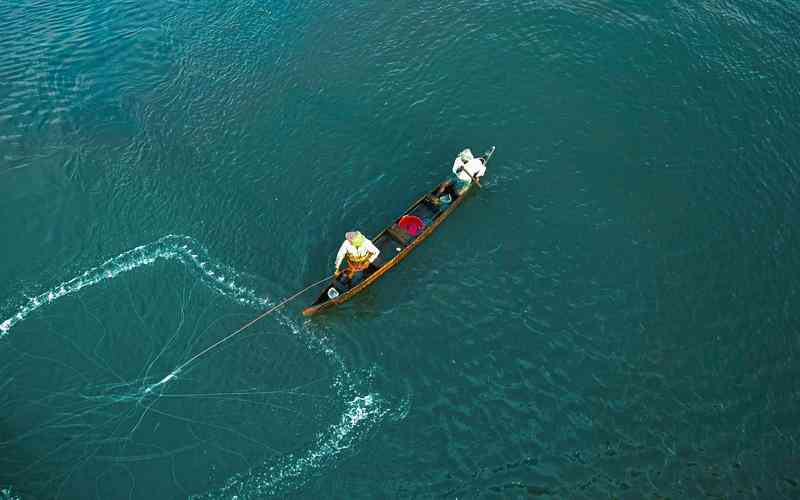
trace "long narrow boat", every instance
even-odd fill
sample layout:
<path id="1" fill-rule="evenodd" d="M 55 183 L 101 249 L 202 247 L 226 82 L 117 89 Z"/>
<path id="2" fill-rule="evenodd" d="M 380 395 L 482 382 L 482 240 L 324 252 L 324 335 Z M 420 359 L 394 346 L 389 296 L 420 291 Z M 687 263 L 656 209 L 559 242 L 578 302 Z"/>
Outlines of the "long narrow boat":
<path id="1" fill-rule="evenodd" d="M 447 179 L 416 201 L 399 217 L 390 225 L 377 234 L 372 241 L 380 251 L 378 258 L 363 272 L 363 278 L 353 286 L 342 274 L 325 285 L 318 297 L 311 305 L 303 310 L 304 316 L 310 316 L 347 301 L 370 285 L 409 254 L 417 246 L 423 241 L 461 204 L 464 199 L 474 188 L 476 182 L 470 183 L 465 191 L 459 194 Z M 405 215 L 423 223 L 421 230 L 416 231 L 404 229 L 399 223 Z M 493 147 L 478 158 L 486 165 L 496 149 Z M 447 186 L 444 192 L 438 193 L 443 186 Z"/>

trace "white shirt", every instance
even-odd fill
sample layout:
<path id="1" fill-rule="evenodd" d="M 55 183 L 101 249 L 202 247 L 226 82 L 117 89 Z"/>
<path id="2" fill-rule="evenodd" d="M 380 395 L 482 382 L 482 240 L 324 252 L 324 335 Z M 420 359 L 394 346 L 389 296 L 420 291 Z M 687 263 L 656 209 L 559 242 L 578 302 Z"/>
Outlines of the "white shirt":
<path id="1" fill-rule="evenodd" d="M 483 162 L 477 158 L 474 158 L 465 165 L 462 161 L 460 157 L 457 157 L 453 165 L 453 171 L 462 181 L 471 182 L 470 174 L 474 177 L 478 178 L 483 176 L 485 174 L 486 168 Z M 459 170 L 462 166 L 469 174 Z"/>
<path id="2" fill-rule="evenodd" d="M 368 239 L 365 238 L 364 243 L 359 247 L 355 247 L 350 241 L 345 240 L 341 246 L 337 254 L 335 265 L 337 269 L 340 267 L 342 261 L 348 253 L 357 256 L 363 256 L 370 252 L 372 255 L 369 259 L 370 264 L 376 259 L 380 252 L 378 248 Z"/>

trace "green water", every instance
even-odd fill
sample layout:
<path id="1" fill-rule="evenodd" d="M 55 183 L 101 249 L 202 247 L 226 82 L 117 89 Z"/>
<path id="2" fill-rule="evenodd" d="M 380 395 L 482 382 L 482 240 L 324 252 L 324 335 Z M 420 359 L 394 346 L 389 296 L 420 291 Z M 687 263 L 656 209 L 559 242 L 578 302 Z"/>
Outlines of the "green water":
<path id="1" fill-rule="evenodd" d="M 800 5 L 797 1 L 637 2 L 239 2 L 23 1 L 0 4 L 0 492 L 25 499 L 320 498 L 793 498 L 800 497 L 799 272 L 800 168 Z M 374 234 L 447 174 L 454 157 L 464 146 L 480 151 L 497 146 L 483 184 L 423 245 L 378 283 L 344 306 L 309 320 L 299 314 L 317 292 L 313 290 L 178 372 L 175 368 L 284 298 L 330 273 L 345 230 Z"/>

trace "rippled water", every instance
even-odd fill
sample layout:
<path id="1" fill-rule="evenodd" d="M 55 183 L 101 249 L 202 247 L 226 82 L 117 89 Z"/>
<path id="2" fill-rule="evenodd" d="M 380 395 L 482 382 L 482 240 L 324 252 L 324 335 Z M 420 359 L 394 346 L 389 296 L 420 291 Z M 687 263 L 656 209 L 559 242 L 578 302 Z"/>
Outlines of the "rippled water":
<path id="1" fill-rule="evenodd" d="M 354 2 L 102 2 L 84 1 L 0 3 L 0 498 L 477 498 L 795 498 L 800 496 L 800 377 L 798 193 L 800 189 L 800 4 L 794 1 L 682 2 L 452 2 L 369 4 Z M 466 145 L 478 151 L 497 145 L 483 187 L 402 264 L 346 306 L 309 320 L 299 316 L 313 291 L 147 393 L 145 389 L 267 307 L 328 274 L 344 230 L 377 231 L 447 173 L 454 154 Z"/>

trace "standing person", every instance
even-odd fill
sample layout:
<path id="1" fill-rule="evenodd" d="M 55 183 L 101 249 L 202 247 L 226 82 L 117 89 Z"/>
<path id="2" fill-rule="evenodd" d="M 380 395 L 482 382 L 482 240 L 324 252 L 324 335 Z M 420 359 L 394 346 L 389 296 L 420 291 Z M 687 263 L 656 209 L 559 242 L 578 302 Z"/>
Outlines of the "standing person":
<path id="1" fill-rule="evenodd" d="M 463 194 L 472 183 L 473 179 L 477 180 L 484 175 L 486 171 L 486 167 L 483 161 L 479 158 L 475 158 L 469 148 L 460 152 L 454 161 L 452 171 L 455 176 L 441 185 L 436 192 L 437 196 L 444 193 L 449 189 L 454 189 L 456 193 Z"/>
<path id="2" fill-rule="evenodd" d="M 352 283 L 355 275 L 363 271 L 377 258 L 380 253 L 379 249 L 368 239 L 358 231 L 353 231 L 345 233 L 345 240 L 342 244 L 337 254 L 335 264 L 335 274 L 338 278 L 340 274 L 340 266 L 345 257 L 349 268 L 345 271 L 347 279 Z"/>
<path id="3" fill-rule="evenodd" d="M 454 162 L 452 170 L 456 177 L 456 188 L 460 194 L 469 186 L 473 179 L 478 179 L 485 174 L 486 168 L 483 162 L 479 159 L 474 157 L 470 149 L 468 148 L 460 152 Z"/>

